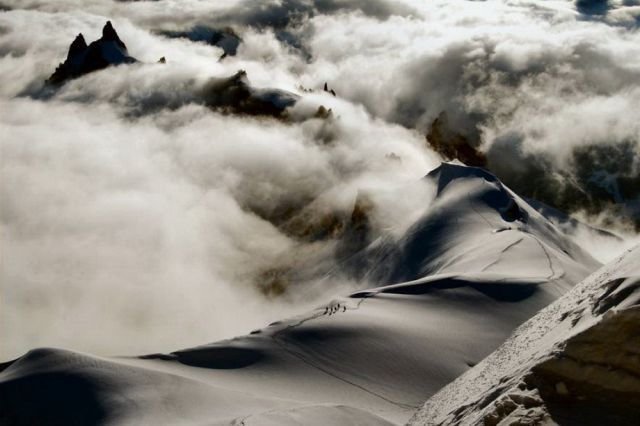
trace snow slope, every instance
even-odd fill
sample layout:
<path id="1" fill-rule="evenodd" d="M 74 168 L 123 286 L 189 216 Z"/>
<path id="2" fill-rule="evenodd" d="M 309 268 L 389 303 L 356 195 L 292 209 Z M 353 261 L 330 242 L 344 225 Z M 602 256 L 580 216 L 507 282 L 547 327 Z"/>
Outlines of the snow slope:
<path id="1" fill-rule="evenodd" d="M 411 421 L 412 425 L 505 425 L 509 424 L 628 425 L 636 424 L 640 415 L 640 346 L 638 340 L 640 333 L 640 247 L 636 247 L 597 271 L 556 302 L 545 309 L 517 329 L 513 336 L 480 364 L 443 389 L 430 399 Z"/>
<path id="2" fill-rule="evenodd" d="M 434 200 L 426 200 L 427 210 L 399 241 L 376 241 L 352 259 L 351 263 L 364 266 L 364 277 L 379 283 L 404 282 L 444 273 L 463 274 L 474 277 L 487 276 L 489 281 L 497 281 L 498 277 L 535 282 L 554 282 L 575 283 L 598 264 L 571 241 L 561 230 L 504 185 L 492 174 L 483 169 L 447 163 L 443 163 L 424 178 L 436 188 Z"/>
<path id="3" fill-rule="evenodd" d="M 398 424 L 406 422 L 425 399 L 468 370 L 499 346 L 516 327 L 563 294 L 600 265 L 529 205 L 484 170 L 445 163 L 424 178 L 435 186 L 433 199 L 425 200 L 426 212 L 397 239 L 379 237 L 345 260 L 343 265 L 374 286 L 331 302 L 298 317 L 278 322 L 245 336 L 198 347 L 134 358 L 102 358 L 55 349 L 38 349 L 4 366 L 0 378 L 0 411 L 13 425 L 46 420 L 61 423 L 174 424 Z"/>

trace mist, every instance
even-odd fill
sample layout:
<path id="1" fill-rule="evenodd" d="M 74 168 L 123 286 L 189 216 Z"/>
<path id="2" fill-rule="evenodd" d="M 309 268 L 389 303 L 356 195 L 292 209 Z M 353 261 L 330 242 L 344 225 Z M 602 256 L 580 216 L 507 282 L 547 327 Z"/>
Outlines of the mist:
<path id="1" fill-rule="evenodd" d="M 640 150 L 640 88 L 640 37 L 636 29 L 640 6 L 609 1 L 605 9 L 566 2 L 369 1 L 171 2 L 4 0 L 0 19 L 0 215 L 1 359 L 9 359 L 35 346 L 58 346 L 106 354 L 138 354 L 189 346 L 241 334 L 366 285 L 335 272 L 335 247 L 359 197 L 366 195 L 374 206 L 371 232 L 399 237 L 428 206 L 431 189 L 416 182 L 445 159 L 424 140 L 435 119 L 445 111 L 451 126 L 487 157 L 487 166 L 517 192 L 554 205 L 595 226 L 608 228 L 622 236 L 601 242 L 599 234 L 578 230 L 575 235 L 599 260 L 609 260 L 636 239 Z M 276 88 L 301 97 L 283 119 L 222 113 L 208 108 L 202 94 L 211 79 L 232 76 L 244 69 L 253 88 Z M 103 69 L 51 89 L 45 83 L 78 33 L 93 41 L 109 19 L 137 63 Z M 232 27 L 241 39 L 236 56 L 222 58 L 222 47 L 163 35 L 165 30 L 191 31 L 195 26 Z M 328 217 L 335 230 L 315 229 Z M 285 274 L 286 284 L 264 284 Z M 321 117 L 315 114 L 321 106 L 332 113 Z M 624 167 L 609 168 L 602 157 Z M 337 97 L 322 90 L 326 81 Z"/>

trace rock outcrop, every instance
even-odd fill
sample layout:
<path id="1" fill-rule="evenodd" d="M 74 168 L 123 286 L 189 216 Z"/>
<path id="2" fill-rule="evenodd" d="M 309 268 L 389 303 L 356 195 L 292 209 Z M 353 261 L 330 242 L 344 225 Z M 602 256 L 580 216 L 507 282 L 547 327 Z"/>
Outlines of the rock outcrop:
<path id="1" fill-rule="evenodd" d="M 204 43 L 218 47 L 223 50 L 220 60 L 228 56 L 235 56 L 242 40 L 232 27 L 219 28 L 221 29 L 198 25 L 188 30 L 180 31 L 159 31 L 159 34 L 171 38 L 183 38 L 191 41 Z"/>
<path id="2" fill-rule="evenodd" d="M 71 44 L 65 61 L 59 65 L 46 82 L 56 85 L 61 84 L 69 80 L 113 65 L 128 64 L 138 61 L 129 55 L 126 46 L 119 37 L 109 20 L 103 28 L 101 38 L 87 45 L 83 35 L 79 34 Z"/>
<path id="3" fill-rule="evenodd" d="M 465 136 L 453 130 L 449 124 L 448 118 L 446 113 L 442 112 L 432 123 L 426 138 L 428 145 L 434 150 L 440 154 L 447 160 L 458 160 L 469 166 L 485 167 L 487 162 L 485 155 L 478 150 L 479 142 L 473 143 Z"/>
<path id="4" fill-rule="evenodd" d="M 203 90 L 202 97 L 206 105 L 222 112 L 229 113 L 262 116 L 283 117 L 286 109 L 296 103 L 300 97 L 292 93 L 278 89 L 258 89 L 251 86 L 244 70 L 241 70 L 229 78 L 212 78 Z"/>
<path id="5" fill-rule="evenodd" d="M 589 277 L 556 302 L 542 311 L 520 327 L 509 340 L 482 362 L 432 397 L 411 421 L 412 425 L 523 425 L 546 424 L 579 425 L 633 425 L 640 416 L 640 271 L 640 247 L 636 247 Z"/>

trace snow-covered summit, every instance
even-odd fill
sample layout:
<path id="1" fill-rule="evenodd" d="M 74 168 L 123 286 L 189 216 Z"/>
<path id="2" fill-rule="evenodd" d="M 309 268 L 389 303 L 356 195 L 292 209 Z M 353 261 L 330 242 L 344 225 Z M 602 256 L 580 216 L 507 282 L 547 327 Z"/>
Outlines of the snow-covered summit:
<path id="1" fill-rule="evenodd" d="M 426 210 L 397 242 L 377 240 L 353 257 L 360 257 L 364 277 L 393 278 L 377 287 L 366 278 L 367 289 L 329 301 L 312 311 L 274 323 L 248 335 L 201 346 L 131 358 L 101 358 L 59 350 L 34 351 L 5 366 L 0 376 L 0 393 L 21 393 L 24 404 L 11 404 L 11 419 L 32 418 L 35 407 L 52 419 L 65 419 L 75 403 L 73 395 L 81 394 L 98 407 L 101 418 L 126 423 L 149 422 L 160 414 L 164 423 L 261 424 L 292 424 L 306 414 L 304 424 L 322 424 L 328 418 L 336 424 L 398 424 L 407 421 L 428 397 L 474 366 L 501 344 L 516 327 L 570 289 L 599 265 L 572 243 L 548 221 L 486 171 L 446 163 L 427 176 L 439 190 L 426 205 Z M 46 393 L 40 391 L 44 383 L 61 398 L 56 407 L 49 407 Z M 74 393 L 62 393 L 68 380 L 74 381 Z M 77 413 L 89 417 L 97 412 Z"/>
<path id="2" fill-rule="evenodd" d="M 425 177 L 426 182 L 435 188 L 433 199 L 424 200 L 425 211 L 399 240 L 380 238 L 347 261 L 361 276 L 372 282 L 383 284 L 406 282 L 444 273 L 488 276 L 490 281 L 502 277 L 511 280 L 515 278 L 536 282 L 557 281 L 574 284 L 600 264 L 574 243 L 550 221 L 486 170 L 452 163 L 443 163 Z"/>

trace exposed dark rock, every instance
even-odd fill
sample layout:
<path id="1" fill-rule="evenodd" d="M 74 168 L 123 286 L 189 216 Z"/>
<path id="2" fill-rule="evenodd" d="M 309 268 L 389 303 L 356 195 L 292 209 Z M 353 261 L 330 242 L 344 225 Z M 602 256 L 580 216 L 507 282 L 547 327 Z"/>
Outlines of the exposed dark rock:
<path id="1" fill-rule="evenodd" d="M 179 31 L 160 31 L 159 34 L 171 38 L 183 38 L 195 42 L 200 42 L 209 44 L 221 48 L 224 52 L 220 59 L 222 59 L 227 56 L 236 56 L 238 48 L 242 41 L 239 35 L 230 27 L 225 27 L 220 29 L 203 26 L 195 26 L 189 30 Z"/>
<path id="2" fill-rule="evenodd" d="M 563 170 L 557 169 L 551 156 L 540 154 L 529 154 L 509 152 L 502 144 L 495 144 L 488 150 L 486 168 L 490 170 L 507 185 L 523 196 L 537 200 L 567 213 L 580 212 L 599 217 L 603 226 L 621 225 L 640 230 L 640 210 L 637 205 L 640 198 L 640 171 L 638 167 L 639 156 L 636 141 L 624 141 L 617 143 L 579 146 L 572 149 L 569 159 L 569 167 Z"/>
<path id="3" fill-rule="evenodd" d="M 277 89 L 258 89 L 251 87 L 245 71 L 241 70 L 229 78 L 219 78 L 211 79 L 204 89 L 202 95 L 207 105 L 222 112 L 240 114 L 284 118 L 286 109 L 296 103 L 299 97 L 292 93 Z"/>
<path id="4" fill-rule="evenodd" d="M 609 0 L 576 0 L 576 9 L 581 13 L 587 15 L 604 15 L 607 13 L 610 6 Z"/>
<path id="5" fill-rule="evenodd" d="M 110 21 L 108 21 L 103 28 L 102 33 L 102 41 L 112 41 L 117 43 L 122 49 L 126 49 L 125 45 L 120 39 L 117 33 L 113 27 Z"/>
<path id="6" fill-rule="evenodd" d="M 444 111 L 432 123 L 426 137 L 428 146 L 448 160 L 458 160 L 467 165 L 481 167 L 491 171 L 503 182 L 522 196 L 533 199 L 568 213 L 580 212 L 595 216 L 606 227 L 614 226 L 640 229 L 640 157 L 637 140 L 612 141 L 600 144 L 581 145 L 572 148 L 568 160 L 568 167 L 560 169 L 551 155 L 539 152 L 531 153 L 521 149 L 522 141 L 513 136 L 496 139 L 485 153 L 479 149 L 480 137 L 461 132 L 449 122 L 447 115 Z"/>
<path id="7" fill-rule="evenodd" d="M 465 136 L 452 129 L 449 124 L 446 112 L 442 112 L 433 122 L 427 135 L 426 139 L 430 147 L 440 154 L 448 161 L 456 159 L 470 166 L 485 167 L 487 162 L 485 155 L 478 150 L 479 142 L 472 142 Z"/>
<path id="8" fill-rule="evenodd" d="M 640 332 L 640 271 L 637 267 L 640 249 L 636 247 L 587 278 L 555 303 L 544 309 L 517 330 L 500 348 L 471 370 L 433 396 L 411 421 L 410 425 L 524 425 L 555 424 L 571 426 L 620 425 L 635 425 L 640 417 L 640 348 L 637 338 Z"/>
<path id="9" fill-rule="evenodd" d="M 78 57 L 83 54 L 83 53 L 88 47 L 85 40 L 83 35 L 80 33 L 74 40 L 70 46 L 69 51 L 67 57 L 67 61 L 73 60 L 74 58 Z"/>
<path id="10" fill-rule="evenodd" d="M 324 84 L 323 90 L 326 92 L 331 93 L 334 97 L 336 96 L 336 92 L 332 89 L 329 89 L 328 84 L 326 81 Z"/>
<path id="11" fill-rule="evenodd" d="M 328 109 L 322 105 L 320 105 L 314 115 L 314 118 L 326 119 L 332 116 L 333 115 L 332 110 L 333 109 Z"/>
<path id="12" fill-rule="evenodd" d="M 87 45 L 83 35 L 79 34 L 70 45 L 66 60 L 58 66 L 46 82 L 56 85 L 61 84 L 71 79 L 79 77 L 92 72 L 106 68 L 112 65 L 128 64 L 138 61 L 129 55 L 126 46 L 119 37 L 109 20 L 105 25 L 103 29 L 101 38 Z"/>
<path id="13" fill-rule="evenodd" d="M 363 192 L 359 192 L 356 198 L 352 212 L 350 217 L 344 228 L 343 235 L 336 249 L 336 259 L 348 259 L 346 266 L 351 274 L 359 278 L 362 271 L 369 260 L 365 257 L 359 258 L 352 258 L 353 255 L 365 249 L 371 243 L 373 236 L 371 219 L 375 206 L 369 195 Z"/>
<path id="14" fill-rule="evenodd" d="M 291 284 L 290 270 L 286 268 L 271 268 L 260 273 L 257 280 L 256 285 L 259 291 L 265 296 L 269 298 L 275 298 L 283 295 Z"/>

